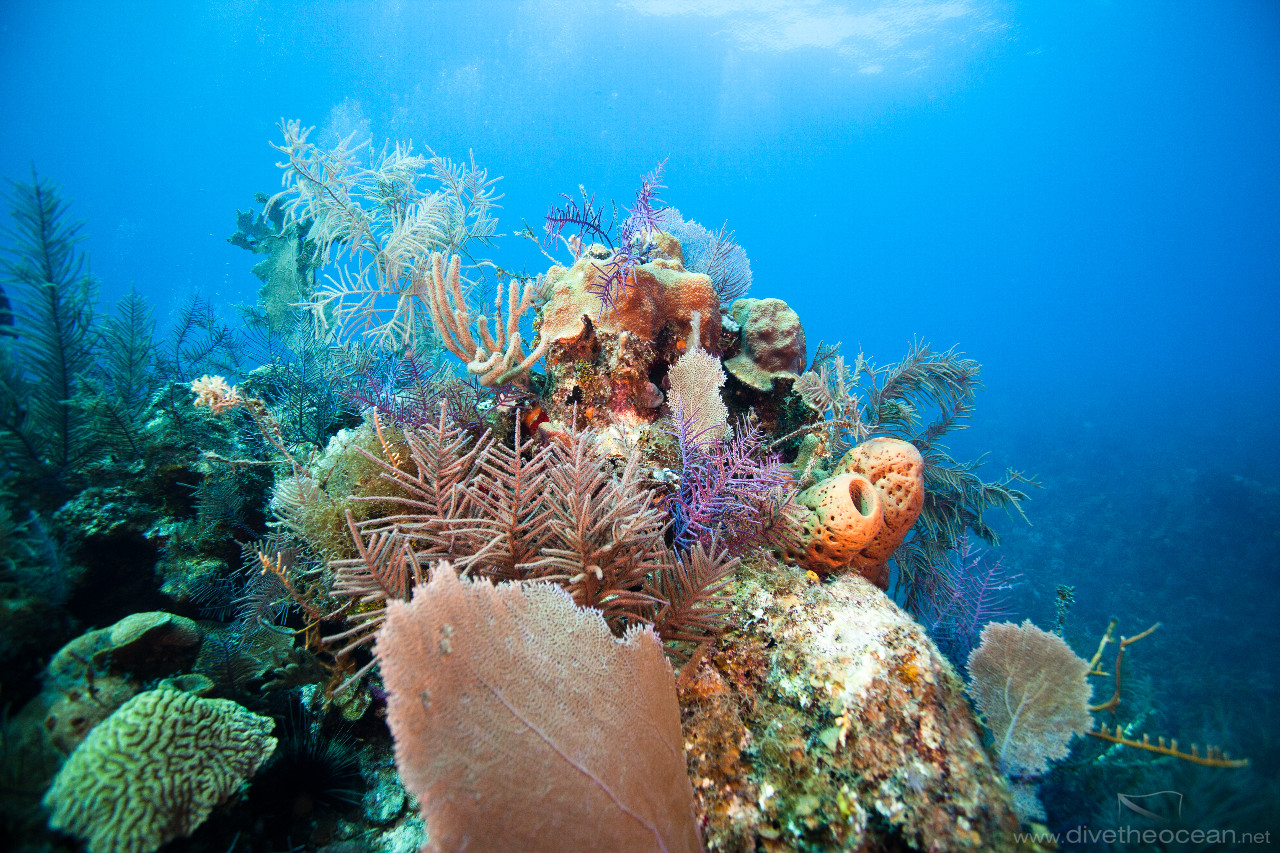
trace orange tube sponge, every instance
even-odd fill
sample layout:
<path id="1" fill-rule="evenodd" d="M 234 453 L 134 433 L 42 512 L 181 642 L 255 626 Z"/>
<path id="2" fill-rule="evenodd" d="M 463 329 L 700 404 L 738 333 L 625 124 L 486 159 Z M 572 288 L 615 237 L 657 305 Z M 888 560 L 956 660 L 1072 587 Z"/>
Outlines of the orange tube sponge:
<path id="1" fill-rule="evenodd" d="M 846 472 L 823 480 L 801 493 L 796 500 L 800 505 L 809 509 L 800 543 L 804 548 L 790 555 L 802 567 L 826 576 L 846 565 L 877 536 L 884 524 L 884 502 L 872 482 L 862 474 Z"/>
<path id="2" fill-rule="evenodd" d="M 887 562 L 919 516 L 924 504 L 925 490 L 923 473 L 924 463 L 920 452 L 909 442 L 897 439 L 881 437 L 871 439 L 849 450 L 834 469 L 833 474 L 855 473 L 865 476 L 875 487 L 884 505 L 884 523 L 873 539 L 853 557 L 852 564 L 862 575 L 884 587 L 886 583 Z"/>

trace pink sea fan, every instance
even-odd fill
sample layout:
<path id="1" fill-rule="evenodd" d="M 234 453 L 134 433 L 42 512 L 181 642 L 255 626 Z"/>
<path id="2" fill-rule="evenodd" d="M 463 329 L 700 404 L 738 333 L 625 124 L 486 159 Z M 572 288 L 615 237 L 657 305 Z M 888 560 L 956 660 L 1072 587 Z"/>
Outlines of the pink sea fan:
<path id="1" fill-rule="evenodd" d="M 983 630 L 979 646 L 971 653 L 968 663 L 970 678 L 968 690 L 993 737 L 994 747 L 1003 771 L 1012 776 L 1038 775 L 1048 770 L 1048 762 L 1066 757 L 1072 736 L 1086 732 L 1093 724 L 1088 708 L 1091 692 L 1087 679 L 1089 664 L 1073 652 L 1060 636 L 1041 630 L 1028 620 L 1020 626 L 1010 622 L 990 623 Z"/>
<path id="2" fill-rule="evenodd" d="M 673 672 L 656 635 L 648 628 L 633 628 L 619 641 L 596 611 L 576 607 L 565 590 L 548 582 L 491 584 L 486 580 L 460 580 L 451 565 L 442 563 L 408 603 L 392 601 L 376 645 L 388 694 L 388 714 L 400 776 L 419 801 L 430 832 L 426 850 L 522 850 L 699 851 L 692 787 L 686 774 Z"/>

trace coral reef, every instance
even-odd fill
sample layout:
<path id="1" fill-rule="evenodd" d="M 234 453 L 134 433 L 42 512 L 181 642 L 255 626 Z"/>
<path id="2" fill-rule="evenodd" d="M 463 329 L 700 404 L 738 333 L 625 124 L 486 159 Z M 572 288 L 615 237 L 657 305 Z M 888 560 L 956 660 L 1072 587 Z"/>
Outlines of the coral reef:
<path id="1" fill-rule="evenodd" d="M 231 325 L 203 298 L 189 299 L 166 335 L 136 293 L 102 319 L 55 191 L 39 180 L 15 195 L 20 234 L 5 266 L 19 337 L 0 340 L 0 573 L 5 611 L 29 625 L 49 614 L 47 636 L 4 639 L 27 664 L 5 662 L 5 697 L 29 703 L 3 723 L 4 745 L 35 769 L 20 784 L 1 786 L 4 825 L 36 845 L 50 838 L 27 814 L 42 793 L 58 828 L 98 849 L 149 850 L 200 827 L 199 849 L 408 850 L 422 842 L 446 850 L 467 840 L 526 849 L 849 849 L 1007 849 L 1017 819 L 957 677 L 906 609 L 945 618 L 973 565 L 965 553 L 947 562 L 968 531 L 994 539 L 982 511 L 1022 501 L 1013 476 L 991 485 L 943 452 L 938 440 L 970 414 L 977 362 L 915 344 L 901 363 L 880 367 L 819 343 L 812 364 L 799 315 L 779 298 L 745 299 L 751 267 L 726 225 L 714 234 L 661 205 L 662 165 L 647 175 L 621 223 L 587 195 L 550 210 L 541 247 L 551 263 L 544 275 L 512 274 L 478 253 L 496 238 L 496 185 L 481 168 L 388 145 L 362 165 L 350 138 L 326 151 L 297 122 L 283 122 L 284 187 L 258 215 L 239 213 L 233 243 L 259 255 L 260 300 Z M 51 259 L 47 286 L 32 283 L 41 250 Z M 36 692 L 38 664 L 61 645 Z M 493 309 L 481 310 L 475 295 L 491 288 Z"/>
<path id="2" fill-rule="evenodd" d="M 133 613 L 110 627 L 87 632 L 66 645 L 50 660 L 45 672 L 45 697 L 49 710 L 44 722 L 51 743 L 64 753 L 71 753 L 91 729 L 157 678 L 178 674 L 194 663 L 202 638 L 202 631 L 193 620 L 163 612 Z"/>

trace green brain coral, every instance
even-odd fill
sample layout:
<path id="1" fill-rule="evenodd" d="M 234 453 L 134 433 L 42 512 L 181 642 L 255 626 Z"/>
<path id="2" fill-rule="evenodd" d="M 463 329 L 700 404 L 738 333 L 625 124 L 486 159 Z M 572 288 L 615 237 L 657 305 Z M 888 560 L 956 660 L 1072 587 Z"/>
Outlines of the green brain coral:
<path id="1" fill-rule="evenodd" d="M 252 713 L 231 700 L 201 698 L 185 692 L 164 688 L 144 692 L 128 701 L 95 728 L 66 761 L 43 800 L 50 813 L 50 826 L 84 840 L 90 853 L 150 853 L 171 839 L 191 834 L 211 812 L 257 770 L 276 747 L 272 719 Z"/>

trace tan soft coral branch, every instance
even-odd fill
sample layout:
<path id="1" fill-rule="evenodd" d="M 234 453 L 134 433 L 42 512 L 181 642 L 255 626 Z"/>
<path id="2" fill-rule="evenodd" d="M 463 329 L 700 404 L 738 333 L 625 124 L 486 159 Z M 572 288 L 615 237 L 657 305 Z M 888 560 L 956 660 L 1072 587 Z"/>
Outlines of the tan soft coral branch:
<path id="1" fill-rule="evenodd" d="M 489 319 L 482 315 L 474 321 L 482 342 L 477 343 L 471 331 L 472 321 L 461 286 L 460 257 L 455 255 L 448 259 L 437 251 L 431 255 L 427 299 L 433 324 L 448 350 L 467 364 L 468 372 L 475 376 L 481 385 L 491 386 L 501 385 L 527 375 L 530 369 L 544 354 L 549 341 L 545 341 L 526 356 L 519 328 L 520 319 L 533 304 L 537 291 L 536 282 L 528 281 L 522 286 L 515 280 L 511 281 L 508 288 L 506 321 L 504 325 L 500 301 L 496 307 L 492 334 L 489 328 Z"/>

